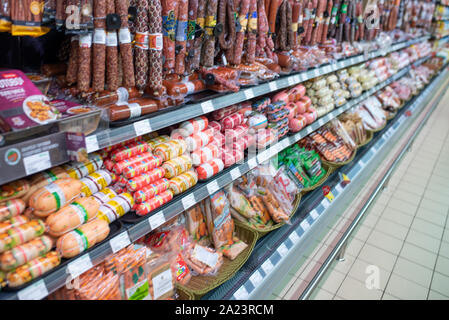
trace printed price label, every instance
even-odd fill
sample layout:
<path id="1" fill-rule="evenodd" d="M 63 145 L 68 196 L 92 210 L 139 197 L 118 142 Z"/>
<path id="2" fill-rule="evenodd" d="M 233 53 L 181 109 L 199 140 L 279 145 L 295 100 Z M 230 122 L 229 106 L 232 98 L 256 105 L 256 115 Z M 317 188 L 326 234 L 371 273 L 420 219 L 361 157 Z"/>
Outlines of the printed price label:
<path id="1" fill-rule="evenodd" d="M 110 245 L 112 249 L 113 253 L 115 253 L 119 251 L 129 245 L 131 242 L 127 231 L 124 232 L 110 240 Z"/>
<path id="2" fill-rule="evenodd" d="M 208 101 L 201 103 L 201 107 L 204 114 L 214 111 L 214 107 L 211 101 L 212 100 L 208 100 Z"/>
<path id="3" fill-rule="evenodd" d="M 295 83 L 296 84 L 301 82 L 300 77 L 299 75 L 295 75 L 293 78 Z"/>
<path id="4" fill-rule="evenodd" d="M 86 271 L 93 267 L 89 254 L 86 254 L 72 262 L 67 265 L 67 268 L 72 278 L 75 278 L 82 274 Z"/>
<path id="5" fill-rule="evenodd" d="M 322 118 L 318 120 L 318 125 L 321 126 L 325 123 L 324 122 Z"/>
<path id="6" fill-rule="evenodd" d="M 253 89 L 246 89 L 244 92 L 244 94 L 247 100 L 254 98 L 254 94 Z"/>
<path id="7" fill-rule="evenodd" d="M 312 126 L 308 126 L 306 129 L 306 134 L 310 134 L 313 130 Z"/>
<path id="8" fill-rule="evenodd" d="M 234 293 L 234 297 L 238 300 L 247 300 L 249 294 L 248 293 L 246 289 L 242 286 Z"/>
<path id="9" fill-rule="evenodd" d="M 316 220 L 319 216 L 317 213 L 317 212 L 315 209 L 310 212 L 310 217 L 311 215 L 312 219 Z"/>
<path id="10" fill-rule="evenodd" d="M 47 296 L 49 294 L 46 286 L 43 279 L 41 279 L 35 283 L 21 290 L 17 293 L 19 300 L 40 300 Z"/>
<path id="11" fill-rule="evenodd" d="M 297 233 L 294 231 L 290 234 L 289 239 L 295 244 L 299 241 L 299 237 Z"/>
<path id="12" fill-rule="evenodd" d="M 278 88 L 277 83 L 276 81 L 272 81 L 268 83 L 270 91 L 276 91 Z"/>
<path id="13" fill-rule="evenodd" d="M 92 135 L 87 137 L 86 136 L 85 141 L 87 153 L 90 153 L 99 149 L 100 149 L 98 143 L 97 137 L 96 135 Z"/>
<path id="14" fill-rule="evenodd" d="M 51 167 L 50 152 L 48 151 L 43 151 L 45 152 L 38 153 L 28 157 L 23 158 L 23 166 L 24 164 L 26 174 L 28 175 L 47 169 Z"/>
<path id="15" fill-rule="evenodd" d="M 163 211 L 160 211 L 155 214 L 149 217 L 148 222 L 149 220 L 150 228 L 153 230 L 157 228 L 166 222 L 166 220 Z"/>
<path id="16" fill-rule="evenodd" d="M 288 248 L 282 243 L 278 248 L 277 250 L 281 257 L 285 257 L 286 256 L 288 252 Z"/>
<path id="17" fill-rule="evenodd" d="M 258 155 L 257 154 L 257 159 L 258 163 L 261 163 L 265 161 L 269 158 L 269 155 L 268 150 L 266 150 L 264 151 Z M 251 166 L 250 167 L 251 169 Z"/>
<path id="18" fill-rule="evenodd" d="M 257 162 L 256 157 L 251 158 L 248 162 L 248 165 L 250 170 L 254 168 L 255 166 L 256 168 Z"/>
<path id="19" fill-rule="evenodd" d="M 142 120 L 134 123 L 133 125 L 137 136 L 141 136 L 148 133 L 152 131 L 149 120 L 147 118 L 146 120 Z"/>
<path id="20" fill-rule="evenodd" d="M 340 184 L 338 184 L 338 186 L 337 184 L 335 188 L 338 193 L 341 193 L 343 189 L 342 188 Z"/>
<path id="21" fill-rule="evenodd" d="M 261 266 L 263 271 L 268 275 L 274 267 L 270 260 L 268 260 L 264 262 Z"/>
<path id="22" fill-rule="evenodd" d="M 249 279 L 255 288 L 256 287 L 263 281 L 263 280 L 262 276 L 258 270 L 256 270 L 250 277 Z"/>
<path id="23" fill-rule="evenodd" d="M 241 173 L 239 168 L 238 167 L 233 169 L 230 172 L 230 173 L 232 180 L 235 180 L 241 176 Z"/>
<path id="24" fill-rule="evenodd" d="M 294 79 L 293 77 L 289 77 L 287 78 L 288 84 L 289 86 L 293 86 L 295 84 Z"/>
<path id="25" fill-rule="evenodd" d="M 196 204 L 196 201 L 193 193 L 192 193 L 187 196 L 186 196 L 182 199 L 182 203 L 185 211 L 191 207 Z"/>
<path id="26" fill-rule="evenodd" d="M 282 149 L 283 149 L 287 148 L 290 144 L 290 143 L 288 139 L 286 139 L 280 142 L 280 144 Z"/>
<path id="27" fill-rule="evenodd" d="M 219 188 L 218 184 L 216 180 L 213 181 L 207 184 L 207 189 L 209 194 L 211 195 L 215 193 L 215 192 L 219 190 Z"/>
<path id="28" fill-rule="evenodd" d="M 326 210 L 328 208 L 330 204 L 328 199 L 326 198 L 324 198 L 321 203 Z"/>
<path id="29" fill-rule="evenodd" d="M 301 222 L 300 225 L 304 231 L 307 231 L 310 227 L 309 223 L 305 220 Z"/>
<path id="30" fill-rule="evenodd" d="M 320 73 L 318 69 L 314 69 L 313 72 L 314 77 L 316 77 L 320 76 Z"/>
<path id="31" fill-rule="evenodd" d="M 363 168 L 365 166 L 365 162 L 361 159 L 359 162 L 359 165 Z"/>

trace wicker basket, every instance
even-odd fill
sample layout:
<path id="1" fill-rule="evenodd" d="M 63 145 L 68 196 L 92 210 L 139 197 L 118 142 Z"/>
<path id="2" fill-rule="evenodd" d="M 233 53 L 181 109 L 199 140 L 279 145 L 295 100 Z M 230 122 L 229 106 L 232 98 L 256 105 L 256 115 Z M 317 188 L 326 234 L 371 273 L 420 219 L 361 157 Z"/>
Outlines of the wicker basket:
<path id="1" fill-rule="evenodd" d="M 322 160 L 322 164 L 324 168 L 326 171 L 326 173 L 314 186 L 302 189 L 301 193 L 304 194 L 313 190 L 314 190 L 322 185 L 327 179 L 334 170 L 334 167 L 331 166 L 326 163 Z"/>
<path id="2" fill-rule="evenodd" d="M 398 108 L 398 110 L 402 109 L 408 101 L 404 100 L 403 100 Z"/>
<path id="3" fill-rule="evenodd" d="M 347 161 L 343 162 L 336 163 L 332 162 L 328 162 L 328 161 L 322 159 L 322 163 L 323 163 L 329 166 L 329 167 L 333 167 L 334 169 L 345 165 L 349 163 L 355 158 L 356 152 L 357 149 L 355 149 L 352 155 Z"/>
<path id="4" fill-rule="evenodd" d="M 277 229 L 285 225 L 285 222 L 278 223 L 273 225 L 273 226 L 262 228 L 256 228 L 237 220 L 234 220 L 236 225 L 242 225 L 252 230 L 258 234 L 258 239 L 262 238 L 264 236 L 272 231 Z M 302 195 L 302 193 L 298 193 L 293 203 L 293 210 L 290 216 L 291 217 L 294 215 L 297 210 L 299 206 Z"/>
<path id="5" fill-rule="evenodd" d="M 370 142 L 373 138 L 373 132 L 371 131 L 366 130 L 366 135 L 367 137 L 364 142 L 358 145 L 357 144 L 357 148 L 360 148 L 364 146 Z"/>
<path id="6" fill-rule="evenodd" d="M 210 291 L 219 286 L 233 277 L 236 271 L 240 269 L 250 256 L 256 243 L 258 236 L 256 232 L 244 225 L 240 224 L 235 224 L 236 236 L 247 244 L 249 246 L 232 261 L 225 257 L 223 264 L 215 276 L 210 276 L 206 275 L 202 276 L 193 276 L 186 286 L 178 284 L 176 285 L 180 290 L 185 292 L 189 295 L 193 296 L 195 300 L 200 298 Z"/>
<path id="7" fill-rule="evenodd" d="M 395 113 L 389 113 L 389 116 L 385 119 L 387 119 L 387 121 L 394 119 L 394 118 L 397 114 L 397 111 L 393 112 Z"/>
<path id="8" fill-rule="evenodd" d="M 177 300 L 195 300 L 195 296 L 191 293 L 187 291 L 181 286 L 176 285 L 176 290 L 178 295 Z"/>

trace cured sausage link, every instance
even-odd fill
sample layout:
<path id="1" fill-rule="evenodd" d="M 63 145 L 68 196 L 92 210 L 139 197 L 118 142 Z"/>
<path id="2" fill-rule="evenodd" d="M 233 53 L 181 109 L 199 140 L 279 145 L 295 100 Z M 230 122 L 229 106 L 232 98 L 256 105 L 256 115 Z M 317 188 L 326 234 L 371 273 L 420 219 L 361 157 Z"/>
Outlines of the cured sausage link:
<path id="1" fill-rule="evenodd" d="M 195 35 L 197 15 L 198 7 L 198 0 L 189 0 L 188 15 L 188 22 L 186 52 L 186 58 L 185 60 L 186 64 L 185 69 L 185 73 L 188 75 L 192 73 L 194 69 L 193 61 L 194 55 L 195 49 L 194 51 L 195 43 Z"/>
<path id="2" fill-rule="evenodd" d="M 202 66 L 209 68 L 214 65 L 215 49 L 215 42 L 214 29 L 216 25 L 217 19 L 217 14 L 218 0 L 208 0 L 207 3 L 205 18 L 206 19 L 205 24 L 205 39 L 203 45 L 202 55 L 201 62 Z"/>
<path id="3" fill-rule="evenodd" d="M 235 65 L 239 65 L 241 62 L 242 53 L 243 51 L 244 39 L 246 31 L 248 19 L 248 14 L 249 10 L 250 0 L 241 0 L 240 3 L 239 20 L 241 27 L 240 31 L 236 33 L 236 40 L 232 62 Z M 272 0 L 272 4 L 275 0 Z"/>
<path id="4" fill-rule="evenodd" d="M 163 94 L 163 84 L 162 86 L 163 74 L 162 49 L 163 44 L 162 33 L 162 6 L 160 0 L 148 0 L 148 7 L 149 51 L 149 65 L 148 84 L 154 96 L 159 96 Z"/>
<path id="5" fill-rule="evenodd" d="M 147 84 L 148 74 L 148 6 L 148 0 L 139 0 L 137 4 L 137 16 L 135 25 L 136 29 L 135 40 L 135 67 L 136 87 L 140 90 L 144 90 Z"/>
<path id="6" fill-rule="evenodd" d="M 255 56 L 257 36 L 257 19 L 258 21 L 257 12 L 257 0 L 250 0 L 249 15 L 247 39 L 247 43 L 246 62 L 249 64 L 253 64 L 255 60 Z"/>

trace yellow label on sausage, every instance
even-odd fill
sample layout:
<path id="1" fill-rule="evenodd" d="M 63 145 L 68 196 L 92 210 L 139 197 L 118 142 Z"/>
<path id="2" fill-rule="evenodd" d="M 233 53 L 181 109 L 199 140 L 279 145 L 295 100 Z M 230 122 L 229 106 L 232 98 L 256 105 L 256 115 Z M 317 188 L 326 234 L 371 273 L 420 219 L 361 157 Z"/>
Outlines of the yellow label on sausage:
<path id="1" fill-rule="evenodd" d="M 241 28 L 241 32 L 242 32 L 246 31 L 248 22 L 247 15 L 240 15 L 238 19 L 242 29 Z"/>
<path id="2" fill-rule="evenodd" d="M 197 24 L 198 25 L 202 28 L 204 28 L 205 24 L 205 19 L 203 18 L 197 18 L 196 22 Z"/>
<path id="3" fill-rule="evenodd" d="M 293 32 L 297 32 L 298 28 L 298 23 L 292 23 L 292 25 L 291 29 Z"/>

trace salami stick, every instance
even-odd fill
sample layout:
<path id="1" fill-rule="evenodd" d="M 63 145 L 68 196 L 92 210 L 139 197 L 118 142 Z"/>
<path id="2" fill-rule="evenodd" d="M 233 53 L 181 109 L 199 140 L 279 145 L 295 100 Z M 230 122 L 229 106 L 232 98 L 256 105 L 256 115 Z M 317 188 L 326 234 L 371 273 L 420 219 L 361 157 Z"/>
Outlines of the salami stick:
<path id="1" fill-rule="evenodd" d="M 56 3 L 55 22 L 57 27 L 62 27 L 63 23 L 64 25 L 65 18 L 66 0 L 57 0 Z"/>
<path id="2" fill-rule="evenodd" d="M 162 8 L 160 0 L 148 0 L 149 5 L 148 6 L 149 50 L 149 66 L 148 83 L 153 95 L 158 96 L 162 95 L 164 91 L 162 83 L 163 77 L 163 72 L 162 49 L 163 45 L 162 32 L 163 25 L 162 18 Z"/>
<path id="3" fill-rule="evenodd" d="M 118 60 L 117 35 L 116 31 L 107 31 L 106 36 L 106 66 L 107 64 L 106 72 L 106 79 L 107 89 L 110 91 L 114 91 L 118 89 Z M 114 0 L 106 0 L 106 13 L 111 14 L 115 13 L 115 5 Z"/>
<path id="4" fill-rule="evenodd" d="M 137 16 L 135 22 L 136 33 L 135 36 L 135 77 L 136 87 L 140 90 L 144 90 L 147 84 L 148 74 L 148 29 L 149 31 L 148 22 L 148 0 L 139 0 L 137 4 Z"/>
<path id="5" fill-rule="evenodd" d="M 247 26 L 248 18 L 247 20 L 249 10 L 250 0 L 241 0 L 240 3 L 239 20 L 241 27 L 240 31 L 236 33 L 236 40 L 232 62 L 235 65 L 239 65 L 241 62 L 242 50 L 243 52 L 244 39 Z M 277 0 L 272 0 L 272 3 L 276 1 Z"/>
<path id="6" fill-rule="evenodd" d="M 322 27 L 321 34 L 320 36 L 319 34 L 319 42 L 323 44 L 327 41 L 327 38 L 329 26 L 331 18 L 331 16 L 333 5 L 333 0 L 328 0 L 326 10 L 324 14 L 326 16 L 325 21 Z"/>
<path id="7" fill-rule="evenodd" d="M 253 64 L 255 60 L 255 56 L 257 37 L 257 19 L 258 21 L 257 12 L 257 0 L 250 0 L 249 13 L 248 27 L 247 32 L 247 41 L 246 56 L 246 60 L 247 64 Z"/>
<path id="8" fill-rule="evenodd" d="M 235 11 L 234 2 L 233 0 L 220 0 L 219 2 L 218 15 L 217 22 L 223 26 L 223 31 L 218 37 L 218 41 L 220 48 L 224 51 L 228 51 L 234 45 L 236 33 L 235 26 L 234 15 Z"/>
<path id="9" fill-rule="evenodd" d="M 190 74 L 193 72 L 194 68 L 193 62 L 194 54 L 195 35 L 198 6 L 198 0 L 189 0 L 188 17 L 188 29 L 187 33 L 186 56 L 186 74 Z"/>
<path id="10" fill-rule="evenodd" d="M 321 29 L 323 22 L 323 15 L 326 9 L 326 0 L 319 0 L 318 3 L 316 13 L 315 23 L 315 27 L 312 32 L 311 41 L 310 43 L 313 47 L 317 42 L 318 40 L 318 36 L 321 35 Z"/>
<path id="11" fill-rule="evenodd" d="M 309 7 L 308 5 L 310 15 L 308 21 L 307 31 L 304 38 L 305 42 L 306 45 L 310 45 L 312 33 L 313 25 L 316 15 L 316 11 L 318 3 L 318 1 L 316 0 L 309 0 Z"/>
<path id="12" fill-rule="evenodd" d="M 343 0 L 343 1 L 340 8 L 340 12 L 339 25 L 336 37 L 337 38 L 337 42 L 340 43 L 343 41 L 343 33 L 347 16 L 348 8 L 348 2 L 347 0 Z"/>
<path id="13" fill-rule="evenodd" d="M 91 62 L 92 32 L 84 35 L 80 35 L 79 41 L 78 58 L 78 68 L 77 87 L 80 92 L 86 92 L 90 89 L 91 75 Z"/>
<path id="14" fill-rule="evenodd" d="M 218 0 L 207 0 L 206 12 L 205 31 L 205 39 L 203 44 L 201 61 L 201 65 L 207 68 L 211 68 L 214 64 L 215 50 L 215 42 L 214 29 L 216 25 L 217 20 L 217 16 Z"/>
<path id="15" fill-rule="evenodd" d="M 175 45 L 176 25 L 178 16 L 178 12 L 179 0 L 161 0 L 162 10 L 163 32 L 163 55 L 165 59 L 163 68 L 164 74 L 170 74 L 174 72 L 175 62 Z"/>
<path id="16" fill-rule="evenodd" d="M 93 41 L 93 72 L 92 87 L 94 91 L 98 92 L 104 90 L 105 80 L 105 73 L 106 51 L 106 33 L 105 31 L 106 25 L 105 21 L 106 17 L 106 2 L 103 0 L 94 0 L 94 28 L 95 26 Z"/>
<path id="17" fill-rule="evenodd" d="M 185 63 L 186 49 L 187 39 L 188 17 L 188 6 L 189 8 L 188 0 L 179 0 L 178 15 L 176 37 L 176 41 L 175 48 L 178 49 L 175 60 L 175 73 L 179 75 L 183 75 L 185 71 Z"/>
<path id="18" fill-rule="evenodd" d="M 355 1 L 353 0 L 351 1 L 350 2 L 350 10 L 348 16 L 349 33 L 347 41 L 350 41 L 352 44 L 355 40 L 356 26 L 357 25 L 355 11 Z"/>
<path id="19" fill-rule="evenodd" d="M 265 0 L 264 3 L 264 10 L 267 15 L 268 15 L 268 14 L 270 11 L 271 0 Z M 236 8 L 237 9 L 238 9 L 237 5 Z M 268 20 L 268 17 L 267 18 Z"/>
<path id="20" fill-rule="evenodd" d="M 301 6 L 302 6 L 300 1 L 299 0 L 295 0 L 293 3 L 292 8 L 292 20 L 291 29 L 293 37 L 293 44 L 292 49 L 296 49 L 299 44 L 298 43 L 298 23 L 300 18 L 300 14 L 302 9 Z"/>
<path id="21" fill-rule="evenodd" d="M 334 38 L 336 37 L 336 33 L 337 25 L 339 17 L 338 14 L 340 7 L 340 0 L 335 0 L 332 7 L 330 23 L 329 24 L 328 36 L 332 38 Z"/>
<path id="22" fill-rule="evenodd" d="M 133 57 L 131 41 L 131 37 L 128 26 L 128 14 L 129 0 L 115 0 L 116 9 L 116 13 L 121 17 L 121 27 L 119 31 L 119 39 L 120 53 L 122 65 L 123 79 L 123 85 L 126 87 L 135 87 L 135 81 L 133 61 Z"/>
<path id="23" fill-rule="evenodd" d="M 66 77 L 66 81 L 69 86 L 73 84 L 77 81 L 78 65 L 79 38 L 77 35 L 73 35 L 71 39 L 71 46 L 70 53 L 67 70 Z"/>
<path id="24" fill-rule="evenodd" d="M 293 48 L 294 44 L 294 39 L 292 27 L 293 22 L 292 17 L 292 4 L 290 0 L 289 1 L 283 0 L 286 1 L 286 11 L 287 31 L 287 44 L 288 50 L 291 50 Z"/>
<path id="25" fill-rule="evenodd" d="M 357 27 L 358 26 L 357 30 L 357 34 L 356 41 L 360 41 L 364 39 L 364 28 L 365 26 L 363 22 L 363 8 L 361 0 L 357 0 L 356 5 Z"/>
<path id="26" fill-rule="evenodd" d="M 278 9 L 280 5 L 280 0 L 271 0 L 270 3 L 269 9 L 270 10 L 266 11 L 269 25 L 269 31 L 272 35 L 273 34 L 275 33 L 276 25 L 276 20 Z M 242 0 L 243 3 L 244 0 Z"/>
<path id="27" fill-rule="evenodd" d="M 192 70 L 196 70 L 199 68 L 200 64 L 202 47 L 204 36 L 202 35 L 199 37 L 195 37 L 194 43 L 192 63 Z M 206 0 L 198 0 L 198 5 L 197 16 L 196 25 L 202 30 L 204 30 L 205 22 L 205 18 Z"/>

